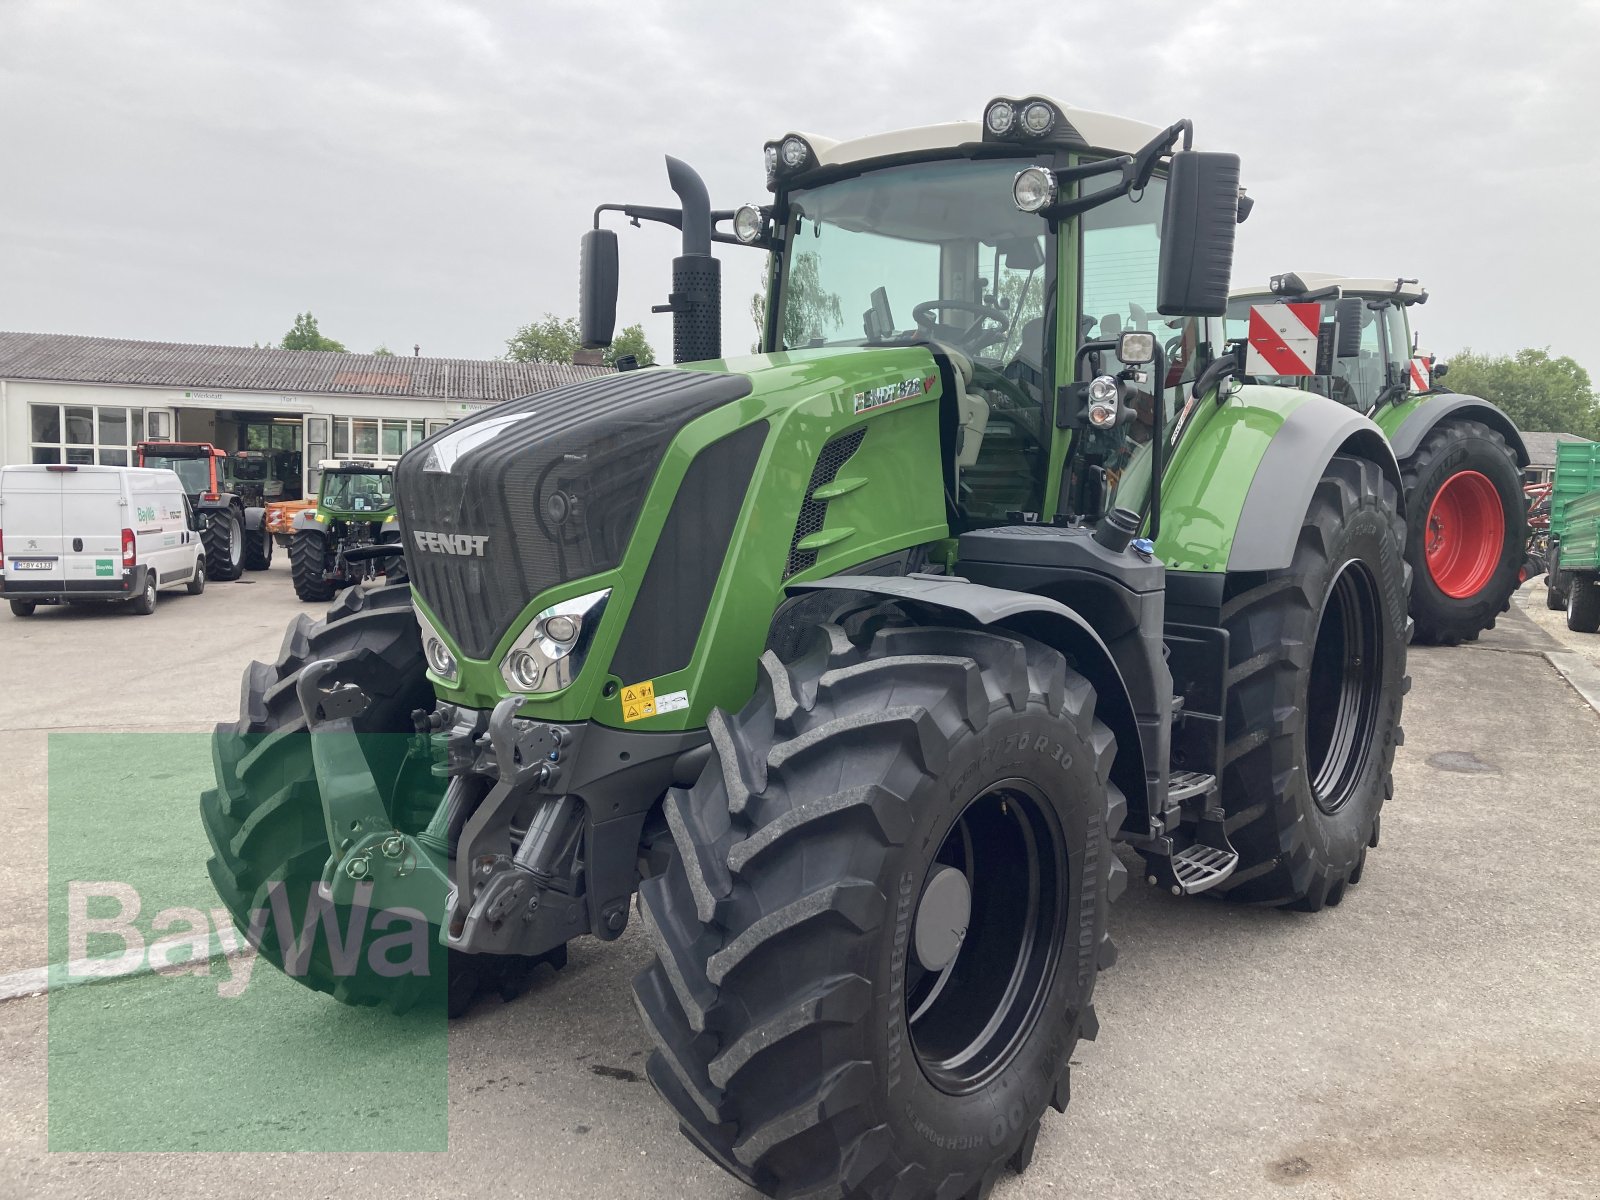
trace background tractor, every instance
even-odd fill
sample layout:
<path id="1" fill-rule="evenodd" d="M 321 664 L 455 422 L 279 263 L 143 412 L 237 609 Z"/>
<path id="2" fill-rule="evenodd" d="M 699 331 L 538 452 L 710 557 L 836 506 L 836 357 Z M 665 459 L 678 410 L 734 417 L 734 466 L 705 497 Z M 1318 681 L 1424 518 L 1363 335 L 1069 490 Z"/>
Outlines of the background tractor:
<path id="1" fill-rule="evenodd" d="M 293 586 L 301 601 L 327 602 L 339 589 L 378 577 L 388 563 L 392 580 L 402 579 L 396 548 L 399 538 L 394 501 L 393 467 L 364 460 L 329 460 L 321 463 L 321 483 L 316 506 L 293 510 L 289 549 Z"/>
<path id="2" fill-rule="evenodd" d="M 679 206 L 602 205 L 583 241 L 581 323 L 587 345 L 606 344 L 616 319 L 617 238 L 598 223 L 608 211 L 681 229 L 670 294 L 676 367 L 621 372 L 499 405 L 454 424 L 406 454 L 395 475 L 409 585 L 354 589 L 322 622 L 296 621 L 276 662 L 249 668 L 239 720 L 216 732 L 217 787 L 201 798 L 217 890 L 242 926 L 277 903 L 289 922 L 255 928 L 264 957 L 345 1002 L 408 1006 L 448 981 L 451 1010 L 584 935 L 615 940 L 637 908 L 654 959 L 634 988 L 654 1048 L 648 1075 L 694 1143 L 733 1174 L 772 1195 L 974 1196 L 1030 1160 L 1045 1110 L 1065 1110 L 1078 1040 L 1095 1037 L 1094 980 L 1114 959 L 1106 912 L 1126 880 L 1118 842 L 1162 891 L 1312 911 L 1338 904 L 1363 874 L 1390 784 L 1404 690 L 1407 588 L 1400 469 L 1382 431 L 1361 412 L 1301 389 L 1223 385 L 1198 323 L 1224 314 L 1240 190 L 1236 156 L 1192 151 L 1188 121 L 1160 129 L 1031 97 L 995 99 L 976 119 L 841 142 L 793 132 L 765 146 L 769 201 L 716 212 L 690 167 L 667 160 Z M 722 359 L 717 241 L 771 256 L 763 353 Z M 287 940 L 314 905 L 334 921 L 358 912 L 427 914 L 411 958 L 319 942 L 286 961 Z M 1180 322 L 1173 345 L 1151 331 L 1151 315 Z"/>
<path id="3" fill-rule="evenodd" d="M 1223 336 L 1249 371 L 1250 309 L 1285 304 L 1316 304 L 1317 357 L 1302 374 L 1244 375 L 1274 385 L 1298 386 L 1324 394 L 1371 417 L 1391 441 L 1402 470 L 1407 518 L 1407 558 L 1415 571 L 1410 606 L 1418 642 L 1450 645 L 1472 640 L 1494 624 L 1527 574 L 1530 538 L 1522 472 L 1530 460 L 1514 422 L 1492 403 L 1437 386 L 1448 366 L 1414 355 L 1408 313 L 1428 297 L 1415 280 L 1362 278 L 1307 273 L 1274 276 L 1269 287 L 1234 292 Z M 1269 370 L 1274 363 L 1257 357 L 1255 371 Z"/>
<path id="4" fill-rule="evenodd" d="M 206 555 L 206 573 L 209 580 L 236 581 L 245 570 L 264 570 L 270 567 L 273 549 L 260 494 L 252 489 L 243 494 L 232 489 L 227 453 L 207 443 L 148 441 L 137 443 L 136 466 L 172 469 L 177 473 L 202 524 L 201 533 Z"/>

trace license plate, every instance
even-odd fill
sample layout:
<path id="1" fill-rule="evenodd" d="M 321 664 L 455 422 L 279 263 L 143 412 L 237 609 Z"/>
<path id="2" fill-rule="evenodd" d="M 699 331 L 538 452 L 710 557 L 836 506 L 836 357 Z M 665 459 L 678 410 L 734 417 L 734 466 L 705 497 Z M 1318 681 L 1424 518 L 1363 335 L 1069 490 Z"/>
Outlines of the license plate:
<path id="1" fill-rule="evenodd" d="M 14 559 L 12 564 L 15 571 L 50 571 L 54 565 L 53 560 L 35 559 Z"/>

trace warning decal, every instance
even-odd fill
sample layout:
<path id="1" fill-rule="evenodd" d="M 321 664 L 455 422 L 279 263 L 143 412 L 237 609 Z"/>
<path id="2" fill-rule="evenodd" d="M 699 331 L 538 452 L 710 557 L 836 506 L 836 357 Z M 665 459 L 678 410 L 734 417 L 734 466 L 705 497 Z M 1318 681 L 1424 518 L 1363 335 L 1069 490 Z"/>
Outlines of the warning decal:
<path id="1" fill-rule="evenodd" d="M 1252 306 L 1250 311 L 1246 373 L 1253 375 L 1306 376 L 1315 374 L 1321 307 L 1318 303 L 1289 303 Z"/>
<path id="2" fill-rule="evenodd" d="M 1429 390 L 1431 385 L 1431 360 L 1421 357 L 1415 357 L 1410 360 L 1409 378 L 1412 392 L 1422 393 Z"/>
<path id="3" fill-rule="evenodd" d="M 654 685 L 652 680 L 624 687 L 620 696 L 624 722 L 629 723 L 656 715 Z"/>

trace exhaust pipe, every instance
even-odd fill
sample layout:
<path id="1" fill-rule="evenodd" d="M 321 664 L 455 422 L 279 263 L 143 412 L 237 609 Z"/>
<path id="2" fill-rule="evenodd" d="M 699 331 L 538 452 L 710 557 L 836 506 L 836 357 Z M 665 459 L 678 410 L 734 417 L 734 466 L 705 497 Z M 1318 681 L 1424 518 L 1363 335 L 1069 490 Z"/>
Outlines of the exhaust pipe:
<path id="1" fill-rule="evenodd" d="M 711 215 L 708 190 L 701 176 L 684 161 L 666 156 L 669 183 L 682 205 L 682 254 L 673 260 L 671 291 L 667 305 L 655 307 L 654 312 L 670 311 L 674 318 L 674 363 L 682 363 L 721 358 L 720 322 L 721 318 L 720 281 L 720 261 L 711 255 Z"/>

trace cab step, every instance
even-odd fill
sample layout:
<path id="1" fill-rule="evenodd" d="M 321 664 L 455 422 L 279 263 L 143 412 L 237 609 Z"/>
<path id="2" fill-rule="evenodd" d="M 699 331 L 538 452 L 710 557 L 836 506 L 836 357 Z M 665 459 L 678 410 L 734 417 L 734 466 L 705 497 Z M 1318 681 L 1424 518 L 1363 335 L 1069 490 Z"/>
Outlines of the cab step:
<path id="1" fill-rule="evenodd" d="M 1233 874 L 1240 856 L 1230 847 L 1226 849 L 1198 842 L 1174 855 L 1171 860 L 1171 868 L 1174 879 L 1171 889 L 1175 895 L 1194 895 L 1216 886 Z"/>
<path id="2" fill-rule="evenodd" d="M 1168 809 L 1182 807 L 1199 817 L 1192 826 L 1193 838 L 1191 844 L 1181 849 L 1173 849 L 1173 837 L 1181 837 L 1181 833 L 1159 839 L 1163 853 L 1146 853 L 1152 870 L 1148 881 L 1153 885 L 1165 885 L 1174 896 L 1194 895 L 1216 887 L 1231 876 L 1238 864 L 1239 856 L 1227 837 L 1222 808 L 1215 801 L 1218 788 L 1218 779 L 1210 773 L 1179 770 L 1169 774 Z"/>

